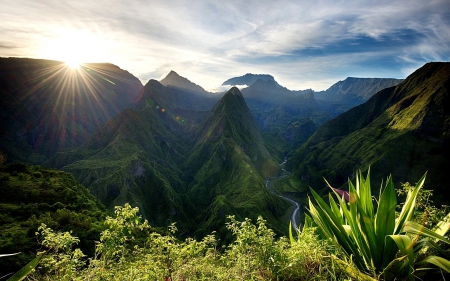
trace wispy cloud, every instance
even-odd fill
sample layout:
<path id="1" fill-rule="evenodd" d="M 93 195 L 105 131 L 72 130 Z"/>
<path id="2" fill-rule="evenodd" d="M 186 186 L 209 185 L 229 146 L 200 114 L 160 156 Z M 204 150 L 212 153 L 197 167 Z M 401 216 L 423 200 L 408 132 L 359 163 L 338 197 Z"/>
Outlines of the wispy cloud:
<path id="1" fill-rule="evenodd" d="M 148 79 L 157 78 L 172 69 L 184 74 L 191 80 L 207 89 L 215 88 L 228 78 L 250 72 L 272 74 L 282 85 L 292 89 L 312 88 L 318 90 L 329 87 L 332 83 L 350 76 L 405 77 L 410 71 L 431 60 L 450 60 L 450 7 L 447 0 L 427 1 L 416 0 L 367 2 L 359 1 L 237 1 L 215 1 L 203 0 L 186 2 L 181 0 L 147 1 L 140 0 L 116 1 L 99 0 L 95 1 L 42 1 L 18 0 L 4 5 L 0 12 L 1 24 L 0 56 L 21 56 L 62 60 L 71 55 L 84 55 L 88 61 L 106 61 L 114 63 L 136 75 L 145 83 Z"/>

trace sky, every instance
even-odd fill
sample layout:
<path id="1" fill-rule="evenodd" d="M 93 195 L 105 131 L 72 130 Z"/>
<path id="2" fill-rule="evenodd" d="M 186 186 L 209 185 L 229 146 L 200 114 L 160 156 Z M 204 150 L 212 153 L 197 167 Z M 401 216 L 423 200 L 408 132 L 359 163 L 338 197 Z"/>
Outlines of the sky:
<path id="1" fill-rule="evenodd" d="M 327 89 L 333 84 L 348 77 L 405 78 L 428 61 L 450 61 L 450 0 L 353 1 L 293 0 L 289 1 L 267 0 L 194 0 L 88 0 L 65 1 L 57 0 L 0 0 L 0 57 L 23 57 L 58 60 L 70 63 L 93 62 L 107 62 L 115 64 L 136 76 L 145 84 L 150 78 L 159 80 L 172 70 L 210 91 L 214 91 L 227 79 L 249 73 L 273 75 L 279 84 L 293 90 L 313 89 L 317 91 Z"/>

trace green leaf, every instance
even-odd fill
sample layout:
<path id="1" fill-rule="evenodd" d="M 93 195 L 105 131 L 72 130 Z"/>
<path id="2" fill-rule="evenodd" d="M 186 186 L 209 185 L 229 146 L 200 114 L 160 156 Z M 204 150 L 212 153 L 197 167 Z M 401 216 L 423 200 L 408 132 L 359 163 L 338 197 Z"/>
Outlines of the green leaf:
<path id="1" fill-rule="evenodd" d="M 339 247 L 341 247 L 349 257 L 353 255 L 355 258 L 355 264 L 361 269 L 365 269 L 364 259 L 359 252 L 357 247 L 350 238 L 347 233 L 342 224 L 339 223 L 339 219 L 335 216 L 331 209 L 324 201 L 315 191 L 311 189 L 311 192 L 315 200 L 318 204 L 318 208 L 315 207 L 311 200 L 310 200 L 309 204 L 310 208 L 310 213 L 315 222 L 318 226 L 329 239 Z"/>
<path id="2" fill-rule="evenodd" d="M 450 213 L 448 213 L 445 218 L 436 225 L 433 229 L 434 232 L 439 235 L 443 236 L 447 233 L 450 228 L 450 222 L 449 224 L 450 217 Z"/>
<path id="3" fill-rule="evenodd" d="M 343 224 L 344 224 L 344 218 L 342 216 L 341 210 L 340 210 L 330 192 L 329 196 L 329 200 L 331 208 L 331 209 L 333 212 L 337 217 L 338 218 L 340 223 Z"/>
<path id="4" fill-rule="evenodd" d="M 410 280 L 414 280 L 413 272 L 414 268 L 414 245 L 412 241 L 409 236 L 405 235 L 387 235 L 392 239 L 393 239 L 400 251 L 402 255 L 407 256 L 407 259 L 403 261 L 408 263 L 408 267 L 407 273 L 409 277 Z M 413 279 L 410 279 L 412 275 Z"/>
<path id="5" fill-rule="evenodd" d="M 387 265 L 391 261 L 394 259 L 396 252 L 395 246 L 391 240 L 386 241 L 386 236 L 394 233 L 395 223 L 395 210 L 397 203 L 397 199 L 394 186 L 393 184 L 392 177 L 389 177 L 386 183 L 385 189 L 381 191 L 380 196 L 378 203 L 378 207 L 375 219 L 375 231 L 377 239 L 376 243 L 380 248 L 380 252 L 382 255 L 383 260 L 379 261 L 382 267 Z"/>
<path id="6" fill-rule="evenodd" d="M 396 225 L 394 230 L 394 234 L 398 234 L 403 228 L 404 224 L 406 221 L 410 221 L 413 215 L 415 207 L 416 198 L 418 194 L 424 183 L 426 176 L 426 172 L 412 190 L 408 192 L 406 200 L 400 213 L 396 221 Z"/>
<path id="7" fill-rule="evenodd" d="M 38 256 L 22 268 L 7 280 L 8 281 L 19 281 L 24 279 L 38 264 L 42 258 L 45 254 L 44 252 L 43 254 L 37 255 Z"/>
<path id="8" fill-rule="evenodd" d="M 347 262 L 340 259 L 332 255 L 331 257 L 332 257 L 338 267 L 345 272 L 350 276 L 356 280 L 367 281 L 377 281 L 377 279 L 372 278 L 372 277 L 365 274 L 358 270 L 353 266 Z"/>
<path id="9" fill-rule="evenodd" d="M 407 270 L 409 266 L 408 256 L 406 255 L 401 257 L 400 257 L 391 261 L 386 268 L 383 270 L 384 280 L 390 281 L 388 280 L 395 280 L 399 276 L 404 276 L 408 274 L 408 270 Z"/>
<path id="10" fill-rule="evenodd" d="M 289 225 L 289 236 L 290 242 L 292 245 L 295 241 L 294 237 L 293 239 L 292 226 L 292 222 L 290 222 Z"/>
<path id="11" fill-rule="evenodd" d="M 450 273 L 450 261 L 444 258 L 436 256 L 429 256 L 416 264 L 419 264 L 430 263 L 437 266 L 442 269 L 449 273 Z"/>
<path id="12" fill-rule="evenodd" d="M 438 240 L 444 242 L 448 244 L 450 244 L 450 240 L 449 240 L 433 231 L 429 229 L 422 225 L 412 221 L 408 221 L 404 224 L 403 231 L 409 233 L 423 236 Z"/>

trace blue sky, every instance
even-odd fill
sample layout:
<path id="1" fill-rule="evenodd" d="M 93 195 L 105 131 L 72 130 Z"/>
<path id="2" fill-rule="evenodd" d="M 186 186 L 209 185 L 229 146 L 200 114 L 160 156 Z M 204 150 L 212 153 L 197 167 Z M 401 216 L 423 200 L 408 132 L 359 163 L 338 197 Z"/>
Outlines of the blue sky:
<path id="1" fill-rule="evenodd" d="M 389 1 L 316 1 L 238 0 L 234 1 L 198 0 L 194 1 L 178 0 L 88 0 L 67 1 L 45 0 L 0 0 L 0 35 L 0 56 L 28 57 L 80 62 L 111 62 L 137 76 L 144 84 L 150 79 L 159 79 L 172 70 L 211 91 L 229 78 L 249 73 L 270 74 L 282 85 L 293 90 L 307 89 L 324 90 L 334 83 L 347 77 L 369 77 L 404 78 L 428 61 L 450 61 L 450 4 L 449 0 L 425 1 L 421 0 Z"/>

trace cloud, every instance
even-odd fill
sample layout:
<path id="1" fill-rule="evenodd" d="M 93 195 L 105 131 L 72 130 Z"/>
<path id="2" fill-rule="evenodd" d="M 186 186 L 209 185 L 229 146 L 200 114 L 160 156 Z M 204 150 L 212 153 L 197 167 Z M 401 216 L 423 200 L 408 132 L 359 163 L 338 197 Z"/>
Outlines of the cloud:
<path id="1" fill-rule="evenodd" d="M 248 0 L 214 1 L 202 0 L 194 1 L 170 0 L 88 1 L 82 0 L 66 2 L 45 0 L 39 1 L 17 0 L 4 7 L 0 12 L 0 16 L 3 20 L 0 31 L 8 41 L 1 42 L 1 46 L 15 46 L 14 50 L 0 47 L 0 56 L 12 55 L 56 59 L 60 59 L 68 53 L 54 51 L 67 48 L 61 38 L 82 33 L 81 45 L 90 61 L 95 59 L 114 63 L 136 75 L 145 83 L 150 78 L 157 79 L 164 73 L 174 70 L 184 73 L 194 82 L 208 89 L 213 89 L 229 78 L 247 73 L 269 73 L 276 77 L 280 84 L 292 89 L 321 88 L 334 79 L 342 80 L 347 76 L 369 76 L 404 78 L 407 69 L 417 68 L 429 60 L 450 60 L 450 6 L 446 0 L 428 1 L 415 0 L 367 2 L 352 0 L 343 2 L 329 1 L 288 1 Z"/>
<path id="2" fill-rule="evenodd" d="M 214 93 L 224 93 L 231 89 L 232 87 L 236 87 L 240 90 L 241 90 L 248 87 L 248 85 L 233 85 L 235 86 L 227 85 L 222 85 L 217 87 L 209 90 Z"/>

